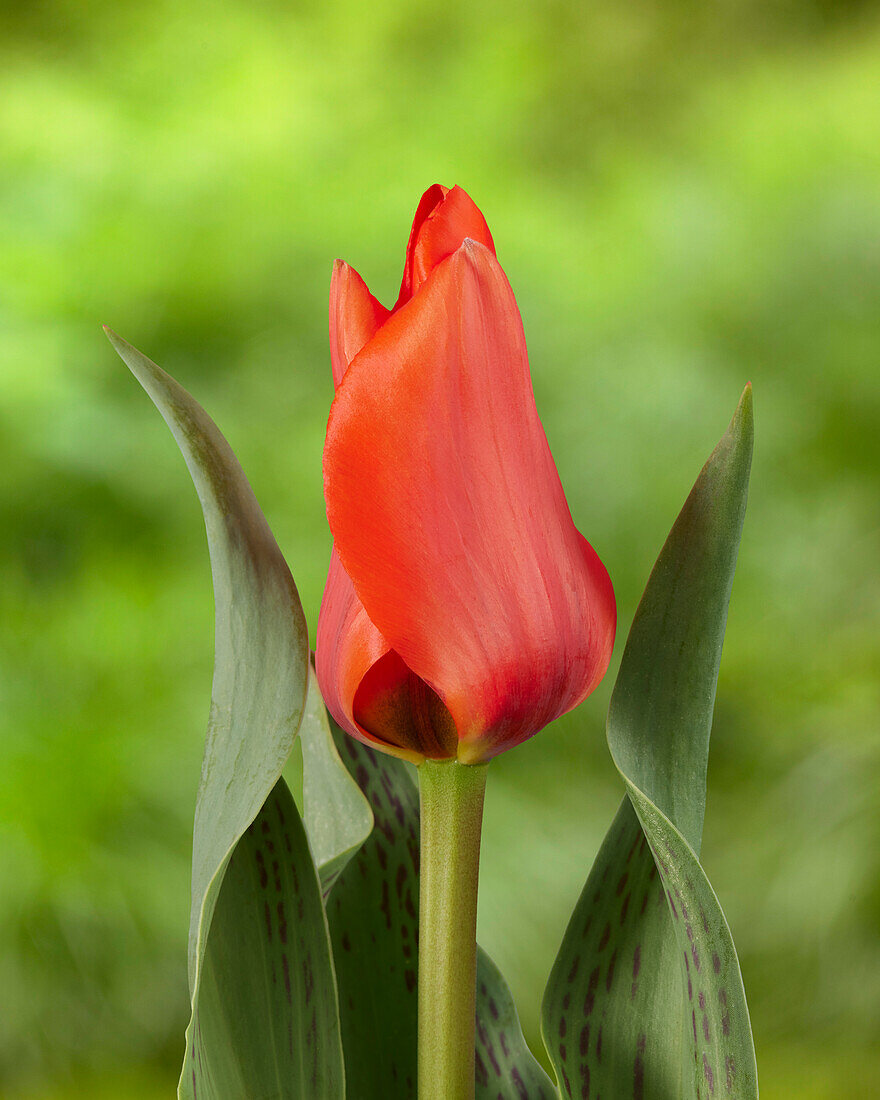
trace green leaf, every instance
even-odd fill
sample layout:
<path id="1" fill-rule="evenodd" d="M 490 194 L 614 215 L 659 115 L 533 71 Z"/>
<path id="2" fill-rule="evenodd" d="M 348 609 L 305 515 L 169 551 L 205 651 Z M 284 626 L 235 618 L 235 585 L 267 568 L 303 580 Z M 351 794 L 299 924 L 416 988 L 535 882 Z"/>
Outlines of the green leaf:
<path id="1" fill-rule="evenodd" d="M 625 797 L 594 863 L 567 930 L 549 980 L 543 1004 L 542 1031 L 564 1097 L 616 1095 L 625 1087 L 642 1100 L 679 1100 L 681 1093 L 682 993 L 678 954 L 665 898 L 650 851 L 631 802 Z"/>
<path id="2" fill-rule="evenodd" d="M 633 622 L 608 715 L 608 743 L 628 792 L 592 869 L 554 965 L 543 1004 L 543 1033 L 565 1097 L 631 1095 L 647 1100 L 693 1100 L 720 1094 L 747 1100 L 757 1097 L 757 1075 L 749 1020 L 737 956 L 723 914 L 698 860 L 704 813 L 709 736 L 727 612 L 745 508 L 752 449 L 751 389 L 747 387 L 729 428 L 702 471 L 658 559 Z"/>
<path id="3" fill-rule="evenodd" d="M 476 1100 L 556 1100 L 557 1091 L 550 1079 L 534 1058 L 525 1041 L 511 993 L 501 973 L 486 952 L 478 947 L 475 1056 Z"/>
<path id="4" fill-rule="evenodd" d="M 336 970 L 349 1095 L 360 1100 L 412 1100 L 416 1093 L 419 818 L 417 789 L 401 760 L 371 750 L 332 725 L 340 757 L 370 805 L 374 820 L 373 830 L 336 881 L 326 903 Z"/>
<path id="5" fill-rule="evenodd" d="M 311 858 L 306 834 L 285 781 L 280 778 L 264 807 L 236 845 L 220 889 L 200 973 L 199 996 L 188 1042 L 179 1095 L 191 1100 L 214 1096 L 218 1100 L 336 1100 L 344 1095 L 342 1047 L 332 961 L 319 881 Z"/>
<path id="6" fill-rule="evenodd" d="M 249 935 L 254 982 L 271 983 L 270 926 L 264 923 L 263 900 L 254 882 L 249 835 L 227 894 L 216 948 L 213 942 L 213 919 L 230 857 L 276 786 L 301 723 L 308 679 L 308 642 L 306 626 L 294 582 L 247 481 L 228 444 L 206 413 L 169 375 L 109 330 L 110 341 L 158 408 L 180 446 L 199 496 L 206 524 L 215 596 L 215 663 L 211 709 L 195 813 L 189 967 L 193 1012 L 187 1034 L 187 1061 L 180 1085 L 181 1096 L 190 1095 L 194 1072 L 199 1096 L 228 1100 L 231 1088 L 217 1069 L 228 1058 L 238 1061 L 247 1080 L 265 1080 L 282 1071 L 273 1042 L 226 1052 L 219 1048 L 234 1025 L 224 1021 L 229 1007 L 215 998 L 228 995 L 229 976 L 220 972 L 232 960 L 224 945 Z M 306 1058 L 310 1045 L 323 1044 L 321 1080 L 334 1098 L 344 1094 L 332 971 L 319 956 L 328 952 L 324 914 L 303 903 L 307 925 L 296 932 L 324 948 L 312 950 L 314 1026 L 322 1028 L 315 1036 L 300 1028 L 313 1026 L 291 1001 L 279 1004 L 249 991 L 247 1026 L 271 1037 L 279 1026 L 286 1032 L 293 1060 Z M 300 843 L 301 826 L 294 808 L 289 814 L 291 853 L 284 870 L 302 883 L 315 873 L 307 847 Z M 202 967 L 210 956 L 212 979 L 202 990 Z M 282 904 L 292 906 L 294 897 L 281 877 Z M 259 929 L 266 937 L 259 952 Z M 257 911 L 263 924 L 253 924 Z M 192 1061 L 197 1039 L 199 1056 Z"/>
<path id="7" fill-rule="evenodd" d="M 308 697 L 300 733 L 303 755 L 303 788 L 304 822 L 320 877 L 324 896 L 328 895 L 339 875 L 370 834 L 374 821 L 370 804 L 340 758 L 330 727 L 330 720 L 319 692 L 313 668 L 310 673 Z"/>
<path id="8" fill-rule="evenodd" d="M 417 960 L 419 881 L 419 795 L 408 765 L 395 758 L 375 751 L 349 737 L 330 719 L 331 732 L 341 761 L 367 799 L 375 821 L 371 834 L 339 875 L 326 902 L 335 959 L 349 1095 L 360 1100 L 413 1100 L 417 1077 Z M 526 1046 L 510 994 L 496 967 L 482 951 L 478 953 L 476 1041 L 476 1100 L 540 1100 L 556 1092 Z M 304 762 L 306 790 L 311 786 L 309 757 Z"/>

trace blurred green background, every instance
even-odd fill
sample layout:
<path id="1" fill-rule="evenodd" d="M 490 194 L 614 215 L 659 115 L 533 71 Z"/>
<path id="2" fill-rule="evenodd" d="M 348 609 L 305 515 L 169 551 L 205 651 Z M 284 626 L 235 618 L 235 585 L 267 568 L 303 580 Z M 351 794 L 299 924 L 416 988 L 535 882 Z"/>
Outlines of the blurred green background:
<path id="1" fill-rule="evenodd" d="M 621 793 L 601 728 L 617 660 L 649 568 L 699 468 L 725 427 L 745 381 L 754 382 L 758 448 L 716 709 L 704 859 L 739 943 L 765 1100 L 874 1096 L 880 1071 L 880 629 L 880 13 L 873 4 L 835 0 L 668 0 L 373 2 L 34 0 L 0 6 L 0 1093 L 6 1100 L 172 1096 L 187 1015 L 185 951 L 191 818 L 210 691 L 213 623 L 208 560 L 196 498 L 168 431 L 99 331 L 106 321 L 172 372 L 214 416 L 239 455 L 294 573 L 313 632 L 329 553 L 319 469 L 331 391 L 325 320 L 331 260 L 346 257 L 388 305 L 395 299 L 410 220 L 421 191 L 435 180 L 465 186 L 485 212 L 525 320 L 537 400 L 576 520 L 607 563 L 618 594 L 621 630 L 612 673 L 585 706 L 493 765 L 488 792 L 479 935 L 507 975 L 534 1045 L 541 992 L 568 917 Z"/>

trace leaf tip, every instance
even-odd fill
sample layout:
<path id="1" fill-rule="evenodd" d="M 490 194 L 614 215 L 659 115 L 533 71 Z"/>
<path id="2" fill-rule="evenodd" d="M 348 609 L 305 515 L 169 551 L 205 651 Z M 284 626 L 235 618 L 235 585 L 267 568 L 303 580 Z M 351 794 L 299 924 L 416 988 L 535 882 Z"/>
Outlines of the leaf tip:
<path id="1" fill-rule="evenodd" d="M 730 435 L 736 435 L 745 442 L 751 443 L 754 431 L 753 422 L 753 391 L 752 384 L 749 380 L 745 385 L 728 430 Z"/>
<path id="2" fill-rule="evenodd" d="M 127 346 L 126 341 L 121 337 L 107 324 L 102 324 L 102 330 L 118 354 L 124 358 L 122 355 L 122 348 Z"/>

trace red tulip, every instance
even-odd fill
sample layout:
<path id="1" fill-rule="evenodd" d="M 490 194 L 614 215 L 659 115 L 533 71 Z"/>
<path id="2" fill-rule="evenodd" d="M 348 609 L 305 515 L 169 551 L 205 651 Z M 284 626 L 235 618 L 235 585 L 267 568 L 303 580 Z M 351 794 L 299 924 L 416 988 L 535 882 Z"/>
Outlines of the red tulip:
<path id="1" fill-rule="evenodd" d="M 317 674 L 325 702 L 338 723 L 359 740 L 405 759 L 450 758 L 477 764 L 526 739 L 582 701 L 598 685 L 609 663 L 617 621 L 612 583 L 594 550 L 575 528 L 535 405 L 521 320 L 484 218 L 465 191 L 434 186 L 424 194 L 415 215 L 398 302 L 390 312 L 377 302 L 355 270 L 337 260 L 330 290 L 330 344 L 335 393 L 324 447 L 324 482 L 328 519 L 335 542 L 317 633 Z"/>

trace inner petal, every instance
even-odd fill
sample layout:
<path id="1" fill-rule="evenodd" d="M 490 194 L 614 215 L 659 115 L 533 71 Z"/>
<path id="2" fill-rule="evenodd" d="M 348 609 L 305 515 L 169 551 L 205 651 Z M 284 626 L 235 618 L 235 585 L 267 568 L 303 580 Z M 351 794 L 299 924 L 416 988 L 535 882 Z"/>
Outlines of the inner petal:
<path id="1" fill-rule="evenodd" d="M 452 716 L 438 694 L 423 680 L 412 672 L 397 653 L 391 650 L 372 665 L 362 679 L 353 699 L 353 718 L 364 730 L 384 742 L 417 752 L 431 759 L 457 757 L 458 735 Z"/>

